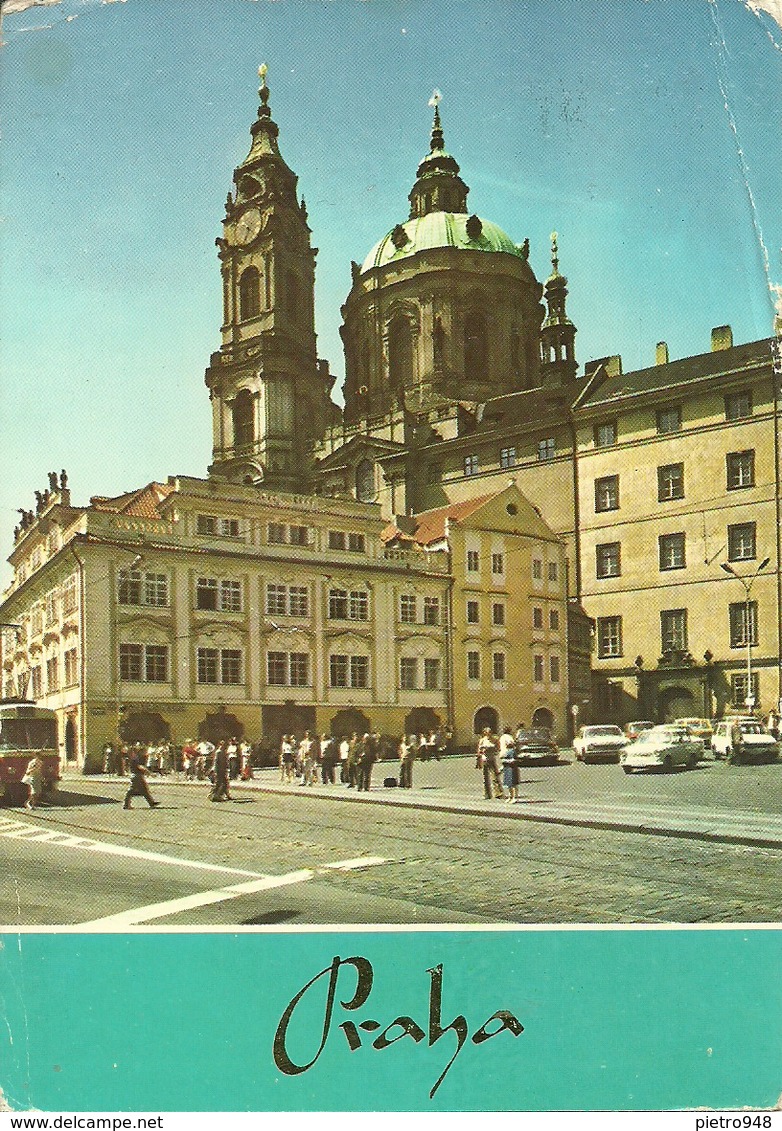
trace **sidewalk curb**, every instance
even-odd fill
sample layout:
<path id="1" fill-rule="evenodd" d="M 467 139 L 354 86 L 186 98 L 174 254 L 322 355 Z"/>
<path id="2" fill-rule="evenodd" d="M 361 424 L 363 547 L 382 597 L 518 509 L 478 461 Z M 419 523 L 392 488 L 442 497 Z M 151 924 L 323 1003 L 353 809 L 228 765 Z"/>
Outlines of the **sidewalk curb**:
<path id="1" fill-rule="evenodd" d="M 299 786 L 270 786 L 254 781 L 240 784 L 239 789 L 276 796 L 304 796 L 336 803 L 381 805 L 398 809 L 426 810 L 457 815 L 482 816 L 554 825 L 684 839 L 758 848 L 782 849 L 782 838 L 747 834 L 723 833 L 706 829 L 674 828 L 656 824 L 638 823 L 627 821 L 525 812 L 521 806 L 500 809 L 481 806 L 472 803 L 432 802 L 427 799 L 408 800 L 397 795 L 393 797 L 375 790 L 376 796 L 366 796 L 352 793 L 312 791 Z M 162 778 L 153 780 L 153 784 L 194 787 L 198 786 L 207 787 L 207 782 L 189 782 Z M 88 780 L 107 780 L 103 775 L 89 775 Z M 124 777 L 110 780 L 125 781 Z"/>

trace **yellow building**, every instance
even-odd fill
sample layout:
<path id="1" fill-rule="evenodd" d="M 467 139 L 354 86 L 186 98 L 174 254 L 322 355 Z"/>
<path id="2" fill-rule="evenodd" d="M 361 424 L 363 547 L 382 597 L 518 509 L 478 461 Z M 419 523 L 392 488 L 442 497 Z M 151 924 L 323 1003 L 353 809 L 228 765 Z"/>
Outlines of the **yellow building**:
<path id="1" fill-rule="evenodd" d="M 594 659 L 596 708 L 603 717 L 627 717 L 628 712 L 651 718 L 702 715 L 710 717 L 750 704 L 766 712 L 777 703 L 780 692 L 779 538 L 780 534 L 779 422 L 770 341 L 733 346 L 729 326 L 713 330 L 711 352 L 670 363 L 664 343 L 659 344 L 657 367 L 624 374 L 603 363 L 587 380 L 572 409 L 577 431 L 577 484 L 583 606 L 597 622 Z"/>
<path id="2" fill-rule="evenodd" d="M 97 768 L 106 742 L 164 739 L 180 744 L 199 735 L 240 735 L 276 743 L 283 732 L 309 730 L 341 734 L 372 729 L 396 738 L 406 731 L 452 728 L 458 743 L 471 743 L 476 709 L 497 702 L 506 720 L 531 702 L 519 691 L 518 622 L 524 592 L 530 587 L 532 546 L 548 571 L 561 568 L 560 546 L 514 487 L 470 516 L 468 543 L 488 555 L 482 572 L 465 576 L 464 552 L 452 553 L 442 538 L 402 548 L 386 543 L 381 508 L 345 499 L 327 500 L 180 476 L 116 498 L 93 497 L 88 507 L 72 507 L 67 487 L 50 493 L 20 531 L 11 559 L 16 575 L 3 604 L 3 693 L 29 695 L 59 712 L 64 759 L 87 768 Z M 482 626 L 475 642 L 495 667 L 468 681 L 467 696 L 461 694 L 467 592 L 482 605 L 495 627 Z M 536 688 L 541 703 L 559 717 L 566 676 L 561 660 L 551 668 L 560 683 Z M 561 586 L 545 582 L 539 599 L 562 604 Z"/>
<path id="3" fill-rule="evenodd" d="M 465 744 L 486 725 L 495 731 L 506 724 L 515 728 L 519 722 L 551 727 L 562 740 L 568 736 L 568 627 L 564 547 L 512 481 L 504 490 L 422 513 L 391 525 L 384 535 L 389 545 L 407 546 L 448 553 L 451 565 L 451 653 L 454 706 L 458 742 Z"/>

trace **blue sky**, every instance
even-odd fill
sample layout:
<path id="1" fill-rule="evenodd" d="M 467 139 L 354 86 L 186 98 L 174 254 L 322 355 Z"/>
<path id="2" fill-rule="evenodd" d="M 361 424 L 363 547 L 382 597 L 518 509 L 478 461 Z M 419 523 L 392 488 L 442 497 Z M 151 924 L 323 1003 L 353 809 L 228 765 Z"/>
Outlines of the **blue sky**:
<path id="1" fill-rule="evenodd" d="M 234 167 L 245 157 L 257 104 L 257 65 L 266 60 L 282 154 L 299 176 L 319 254 L 316 303 L 320 353 L 343 379 L 338 312 L 350 286 L 350 264 L 407 214 L 407 194 L 428 143 L 431 89 L 441 88 L 446 144 L 461 163 L 471 209 L 501 225 L 518 242 L 530 237 L 532 265 L 541 280 L 548 274 L 550 230 L 560 233 L 561 269 L 568 275 L 579 362 L 618 351 L 627 370 L 653 363 L 655 342 L 665 338 L 673 358 L 708 350 L 711 326 L 731 322 L 737 342 L 771 335 L 773 302 L 767 284 L 781 284 L 782 29 L 736 0 L 286 0 L 64 0 L 4 17 L 0 97 L 3 113 L 0 311 L 0 413 L 4 456 L 0 498 L 3 556 L 10 550 L 16 507 L 30 506 L 49 469 L 68 467 L 75 501 L 121 491 L 176 472 L 203 474 L 210 459 L 210 411 L 202 372 L 219 341 L 220 287 L 215 244 Z"/>

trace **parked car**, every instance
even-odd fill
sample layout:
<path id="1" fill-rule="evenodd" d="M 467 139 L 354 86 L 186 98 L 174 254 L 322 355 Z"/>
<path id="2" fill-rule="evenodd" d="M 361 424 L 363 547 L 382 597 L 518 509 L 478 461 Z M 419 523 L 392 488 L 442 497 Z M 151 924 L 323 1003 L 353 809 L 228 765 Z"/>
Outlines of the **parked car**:
<path id="1" fill-rule="evenodd" d="M 644 732 L 621 753 L 621 762 L 624 773 L 629 774 L 636 770 L 656 770 L 666 772 L 671 772 L 678 767 L 694 769 L 703 755 L 704 749 L 703 740 L 692 733 L 688 727 L 674 724 L 667 724 L 654 727 Z"/>
<path id="2" fill-rule="evenodd" d="M 688 717 L 676 719 L 673 725 L 680 726 L 686 726 L 692 734 L 703 739 L 704 746 L 707 750 L 711 748 L 712 734 L 712 724 L 707 720 L 702 718 Z"/>
<path id="3" fill-rule="evenodd" d="M 581 727 L 574 741 L 573 746 L 576 759 L 585 762 L 619 762 L 620 754 L 626 745 L 628 740 L 618 725 L 589 725 Z"/>
<path id="4" fill-rule="evenodd" d="M 529 765 L 555 765 L 559 760 L 559 750 L 550 730 L 544 727 L 537 727 L 517 732 L 516 739 L 517 760 L 520 764 Z"/>
<path id="5" fill-rule="evenodd" d="M 633 721 L 626 724 L 625 729 L 625 734 L 630 741 L 634 741 L 643 733 L 651 729 L 656 725 L 653 721 L 647 720 Z"/>
<path id="6" fill-rule="evenodd" d="M 732 762 L 751 762 L 774 761 L 778 759 L 780 754 L 780 745 L 766 729 L 762 723 L 755 718 L 746 717 L 728 717 L 718 722 L 713 730 L 712 747 L 716 757 L 728 758 Z"/>

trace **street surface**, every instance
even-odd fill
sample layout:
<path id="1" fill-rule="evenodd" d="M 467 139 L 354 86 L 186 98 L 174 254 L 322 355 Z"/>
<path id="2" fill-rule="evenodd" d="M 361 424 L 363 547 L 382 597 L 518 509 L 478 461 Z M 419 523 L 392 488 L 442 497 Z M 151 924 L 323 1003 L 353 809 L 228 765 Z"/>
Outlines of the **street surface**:
<path id="1" fill-rule="evenodd" d="M 522 770 L 521 805 L 483 798 L 482 778 L 472 758 L 453 758 L 440 763 L 415 764 L 413 790 L 383 789 L 383 776 L 396 773 L 395 763 L 376 765 L 371 794 L 358 794 L 342 785 L 320 787 L 280 786 L 278 770 L 257 770 L 255 782 L 232 784 L 232 802 L 210 804 L 207 783 L 186 783 L 169 777 L 150 781 L 161 807 L 152 811 L 137 797 L 130 813 L 120 806 L 127 784 L 124 779 L 74 777 L 63 782 L 57 805 L 32 811 L 0 809 L 0 915 L 5 926 L 64 925 L 123 931 L 137 927 L 304 926 L 319 924 L 662 923 L 778 922 L 782 916 L 782 765 L 734 766 L 708 760 L 693 772 L 625 776 L 617 765 L 584 766 L 576 763 Z"/>

